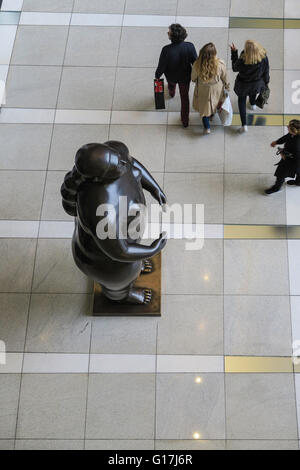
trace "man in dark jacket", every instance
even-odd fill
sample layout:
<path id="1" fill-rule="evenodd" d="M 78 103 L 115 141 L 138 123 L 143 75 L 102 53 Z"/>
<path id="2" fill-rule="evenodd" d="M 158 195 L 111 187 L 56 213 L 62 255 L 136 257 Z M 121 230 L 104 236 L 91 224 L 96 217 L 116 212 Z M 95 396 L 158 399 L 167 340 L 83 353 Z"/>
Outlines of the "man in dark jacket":
<path id="1" fill-rule="evenodd" d="M 289 122 L 288 130 L 288 134 L 270 144 L 274 147 L 279 144 L 284 144 L 284 151 L 281 159 L 277 166 L 277 169 L 275 173 L 276 179 L 277 177 L 275 184 L 264 192 L 269 195 L 280 191 L 284 182 L 286 177 L 296 178 L 288 181 L 287 184 L 295 186 L 300 186 L 300 120 L 293 120 Z"/>
<path id="2" fill-rule="evenodd" d="M 164 47 L 161 52 L 158 66 L 155 75 L 157 79 L 163 74 L 165 75 L 168 82 L 169 95 L 173 98 L 175 95 L 176 85 L 178 82 L 181 98 L 181 118 L 183 126 L 187 128 L 189 121 L 189 90 L 191 78 L 191 71 L 193 63 L 197 58 L 197 54 L 194 46 L 192 43 L 183 41 L 187 38 L 187 31 L 179 24 L 172 24 L 169 28 L 168 35 L 172 43 Z"/>

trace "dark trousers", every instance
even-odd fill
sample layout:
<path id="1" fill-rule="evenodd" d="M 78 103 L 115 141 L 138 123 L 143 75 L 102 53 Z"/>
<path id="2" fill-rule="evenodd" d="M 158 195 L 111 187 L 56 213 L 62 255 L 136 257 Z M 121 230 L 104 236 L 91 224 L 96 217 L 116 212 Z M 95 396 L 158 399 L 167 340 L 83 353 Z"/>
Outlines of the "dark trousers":
<path id="1" fill-rule="evenodd" d="M 246 108 L 247 96 L 243 97 L 238 97 L 238 102 L 240 115 L 242 123 L 242 127 L 243 126 L 247 125 Z M 256 97 L 256 95 L 251 95 L 250 97 L 249 95 L 251 105 L 255 105 Z"/>
<path id="2" fill-rule="evenodd" d="M 187 127 L 189 123 L 189 113 L 190 109 L 189 96 L 190 81 L 189 83 L 180 83 L 178 84 L 180 93 L 181 101 L 181 119 L 183 126 Z M 175 96 L 176 88 L 176 83 L 168 82 L 168 88 L 170 96 L 173 97 Z"/>

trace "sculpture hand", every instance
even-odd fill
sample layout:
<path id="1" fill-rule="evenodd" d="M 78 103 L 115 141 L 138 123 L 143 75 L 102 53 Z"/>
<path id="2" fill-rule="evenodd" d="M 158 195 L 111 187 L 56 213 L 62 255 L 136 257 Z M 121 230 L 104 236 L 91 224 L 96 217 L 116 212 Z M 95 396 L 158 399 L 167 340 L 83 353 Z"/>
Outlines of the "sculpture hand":
<path id="1" fill-rule="evenodd" d="M 165 205 L 167 203 L 167 199 L 166 196 L 163 191 L 159 188 L 157 189 L 156 189 L 152 192 L 152 196 L 158 201 L 161 206 Z"/>
<path id="2" fill-rule="evenodd" d="M 165 245 L 166 247 L 167 239 L 167 232 L 163 232 L 158 239 L 154 241 L 151 245 L 151 249 L 152 247 L 155 251 L 157 253 L 164 249 Z"/>

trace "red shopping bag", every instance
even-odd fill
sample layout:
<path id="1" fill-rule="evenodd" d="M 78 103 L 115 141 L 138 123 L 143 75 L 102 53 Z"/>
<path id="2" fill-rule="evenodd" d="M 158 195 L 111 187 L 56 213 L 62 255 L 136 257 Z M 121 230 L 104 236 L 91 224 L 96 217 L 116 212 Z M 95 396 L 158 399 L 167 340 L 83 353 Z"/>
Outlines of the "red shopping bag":
<path id="1" fill-rule="evenodd" d="M 155 104 L 155 108 L 158 109 L 165 109 L 164 89 L 164 79 L 154 79 L 154 90 Z"/>

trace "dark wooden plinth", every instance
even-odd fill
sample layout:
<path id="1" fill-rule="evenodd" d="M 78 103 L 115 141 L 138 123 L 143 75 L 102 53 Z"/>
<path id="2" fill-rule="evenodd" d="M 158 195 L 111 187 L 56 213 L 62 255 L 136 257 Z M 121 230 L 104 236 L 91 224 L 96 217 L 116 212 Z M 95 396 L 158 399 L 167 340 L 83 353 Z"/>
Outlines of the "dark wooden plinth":
<path id="1" fill-rule="evenodd" d="M 93 315 L 96 316 L 154 316 L 161 316 L 161 253 L 152 258 L 151 260 L 153 264 L 153 270 L 151 274 L 141 275 L 137 280 L 134 285 L 136 287 L 150 288 L 152 291 L 152 300 L 150 304 L 146 305 L 140 305 L 120 304 L 109 301 L 102 293 L 101 285 L 94 283 L 94 294 Z"/>

